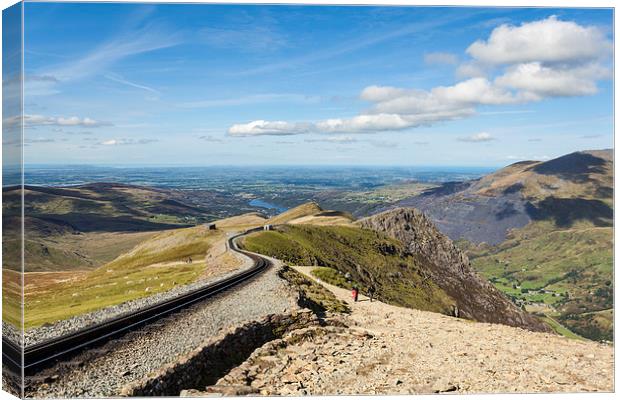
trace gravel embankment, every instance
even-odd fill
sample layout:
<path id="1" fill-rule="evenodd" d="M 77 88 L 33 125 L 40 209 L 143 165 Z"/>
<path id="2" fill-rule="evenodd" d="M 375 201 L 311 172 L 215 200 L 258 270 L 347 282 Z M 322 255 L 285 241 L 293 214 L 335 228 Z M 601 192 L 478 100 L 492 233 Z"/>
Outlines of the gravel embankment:
<path id="1" fill-rule="evenodd" d="M 269 314 L 280 313 L 298 309 L 296 295 L 277 274 L 279 263 L 248 283 L 196 305 L 167 318 L 159 325 L 150 325 L 138 332 L 128 334 L 124 340 L 113 341 L 94 351 L 89 351 L 75 357 L 70 364 L 61 365 L 39 373 L 34 379 L 40 379 L 46 376 L 54 378 L 44 383 L 33 383 L 27 391 L 27 396 L 42 397 L 100 397 L 117 396 L 122 386 L 145 376 L 190 351 L 225 329 L 259 319 Z"/>
<path id="2" fill-rule="evenodd" d="M 189 292 L 196 289 L 203 287 L 211 283 L 221 280 L 252 267 L 253 263 L 250 259 L 237 253 L 232 253 L 238 256 L 240 263 L 239 268 L 231 272 L 206 279 L 203 279 L 186 285 L 178 286 L 168 291 L 142 298 L 129 301 L 116 305 L 73 317 L 50 324 L 28 330 L 24 333 L 24 338 L 26 346 L 31 345 L 76 331 L 95 324 L 100 323 L 115 317 L 132 313 L 147 307 Z M 14 337 L 16 332 L 6 330 Z"/>
<path id="3" fill-rule="evenodd" d="M 21 344 L 22 338 L 22 333 L 20 329 L 9 323 L 2 321 L 2 336 L 10 340 L 17 345 Z"/>
<path id="4" fill-rule="evenodd" d="M 288 337 L 268 343 L 256 350 L 248 360 L 219 380 L 216 386 L 208 388 L 206 392 L 216 392 L 229 394 L 248 393 L 273 395 L 415 394 L 448 392 L 471 393 L 613 392 L 614 351 L 613 347 L 589 341 L 571 340 L 554 334 L 534 332 L 498 324 L 479 323 L 434 313 L 392 306 L 378 301 L 370 302 L 364 296 L 358 304 L 351 302 L 349 292 L 323 283 L 339 298 L 348 302 L 352 309 L 352 314 L 342 320 L 352 328 L 309 328 L 291 332 Z M 183 394 L 193 396 L 205 394 L 194 390 Z M 310 268 L 297 268 L 307 273 Z"/>

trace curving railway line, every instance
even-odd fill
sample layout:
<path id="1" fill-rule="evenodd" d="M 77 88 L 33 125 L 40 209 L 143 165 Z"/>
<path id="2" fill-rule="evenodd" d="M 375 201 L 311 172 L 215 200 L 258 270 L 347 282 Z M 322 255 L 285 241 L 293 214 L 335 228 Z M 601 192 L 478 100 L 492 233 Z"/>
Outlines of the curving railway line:
<path id="1" fill-rule="evenodd" d="M 225 290 L 248 281 L 271 266 L 271 262 L 267 259 L 256 254 L 239 249 L 236 245 L 236 239 L 251 232 L 263 229 L 255 228 L 229 238 L 228 243 L 231 250 L 240 253 L 253 260 L 254 265 L 250 268 L 227 278 L 213 283 L 171 299 L 166 300 L 133 313 L 116 317 L 109 320 L 72 333 L 29 346 L 23 349 L 23 355 L 20 347 L 3 336 L 2 341 L 2 358 L 3 366 L 18 374 L 23 365 L 24 374 L 28 376 L 48 365 L 78 352 L 83 349 L 100 345 L 111 339 L 122 335 L 180 310 L 190 305 L 197 303 Z"/>

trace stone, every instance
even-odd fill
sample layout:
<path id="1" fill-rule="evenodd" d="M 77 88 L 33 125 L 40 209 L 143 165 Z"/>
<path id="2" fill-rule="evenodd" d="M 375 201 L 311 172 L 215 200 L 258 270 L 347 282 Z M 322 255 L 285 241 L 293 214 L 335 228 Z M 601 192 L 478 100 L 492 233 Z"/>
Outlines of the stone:
<path id="1" fill-rule="evenodd" d="M 258 393 L 257 389 L 247 385 L 214 385 L 206 387 L 206 393 L 214 393 L 219 394 L 225 396 L 245 396 Z"/>

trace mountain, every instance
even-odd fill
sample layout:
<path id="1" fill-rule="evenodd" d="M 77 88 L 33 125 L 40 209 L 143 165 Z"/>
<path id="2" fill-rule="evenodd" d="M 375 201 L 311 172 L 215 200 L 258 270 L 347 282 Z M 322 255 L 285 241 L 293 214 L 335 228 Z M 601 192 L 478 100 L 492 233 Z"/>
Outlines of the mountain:
<path id="1" fill-rule="evenodd" d="M 397 209 L 344 225 L 295 224 L 291 223 L 276 226 L 274 230 L 253 233 L 243 240 L 242 245 L 248 250 L 271 256 L 292 264 L 317 266 L 316 272 L 323 279 L 345 287 L 349 286 L 343 276 L 348 273 L 365 294 L 369 286 L 375 286 L 377 298 L 392 304 L 451 315 L 457 312 L 459 316 L 478 321 L 500 323 L 537 331 L 549 331 L 547 325 L 517 307 L 491 284 L 477 275 L 470 267 L 466 256 L 452 244 L 451 240 L 436 229 L 431 221 L 418 211 L 410 209 Z M 323 213 L 311 202 L 298 208 L 292 221 L 299 218 L 299 210 L 310 210 L 314 213 Z M 277 220 L 288 219 L 286 213 Z"/>
<path id="2" fill-rule="evenodd" d="M 466 251 L 473 268 L 513 300 L 515 304 L 537 314 L 559 330 L 569 329 L 576 334 L 595 340 L 613 340 L 613 150 L 593 150 L 572 153 L 545 162 L 535 161 L 518 162 L 474 181 L 447 183 L 383 208 L 388 209 L 400 206 L 412 206 L 418 208 L 432 220 L 443 233 L 457 241 L 458 246 Z"/>
<path id="3" fill-rule="evenodd" d="M 431 279 L 455 301 L 458 308 L 458 315 L 465 318 L 483 322 L 498 323 L 539 331 L 548 331 L 547 326 L 536 318 L 517 307 L 504 295 L 485 279 L 480 277 L 472 268 L 466 255 L 456 247 L 448 237 L 441 233 L 423 213 L 414 209 L 399 208 L 381 213 L 358 221 L 361 227 L 384 233 L 402 242 L 406 247 L 409 253 L 425 259 Z"/>
<path id="4" fill-rule="evenodd" d="M 444 291 L 427 278 L 425 260 L 419 259 L 408 253 L 406 247 L 398 241 L 378 232 L 349 226 L 321 226 L 304 224 L 302 225 L 279 225 L 274 230 L 254 233 L 244 238 L 241 244 L 245 249 L 276 258 L 293 265 L 319 266 L 332 271 L 332 275 L 339 276 L 344 283 L 344 275 L 348 273 L 364 294 L 371 285 L 376 286 L 376 297 L 386 302 L 402 306 L 447 314 L 452 313 L 454 303 Z"/>
<path id="5" fill-rule="evenodd" d="M 613 150 L 595 150 L 572 153 L 546 162 L 526 161 L 515 163 L 477 180 L 464 182 L 450 182 L 390 205 L 377 208 L 377 212 L 399 207 L 413 207 L 422 211 L 434 221 L 441 231 L 454 240 L 464 239 L 473 243 L 498 244 L 505 240 L 510 229 L 521 228 L 533 221 L 552 220 L 558 227 L 567 227 L 576 222 L 586 220 L 597 226 L 611 226 L 613 218 Z"/>
<path id="6" fill-rule="evenodd" d="M 353 221 L 353 217 L 349 213 L 337 211 L 327 211 L 322 209 L 318 203 L 312 201 L 300 205 L 277 215 L 271 218 L 266 222 L 269 224 L 281 224 L 285 223 L 290 224 L 302 224 L 325 225 L 345 225 L 349 224 Z"/>

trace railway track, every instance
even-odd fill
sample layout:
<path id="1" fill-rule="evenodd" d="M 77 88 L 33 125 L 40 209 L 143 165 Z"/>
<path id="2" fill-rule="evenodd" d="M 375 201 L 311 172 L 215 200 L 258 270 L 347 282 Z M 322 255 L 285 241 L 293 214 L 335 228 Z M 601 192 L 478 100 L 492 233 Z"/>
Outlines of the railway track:
<path id="1" fill-rule="evenodd" d="M 16 374 L 20 374 L 23 365 L 24 375 L 28 376 L 51 364 L 62 360 L 82 350 L 102 345 L 113 338 L 117 338 L 127 333 L 215 295 L 227 289 L 248 281 L 268 268 L 272 264 L 269 260 L 258 255 L 237 248 L 235 240 L 242 236 L 263 228 L 255 228 L 234 236 L 228 239 L 229 248 L 252 259 L 254 264 L 252 268 L 171 299 L 166 300 L 133 313 L 116 317 L 109 320 L 72 333 L 29 346 L 25 347 L 22 354 L 21 347 L 3 336 L 2 341 L 2 358 L 3 366 Z"/>

